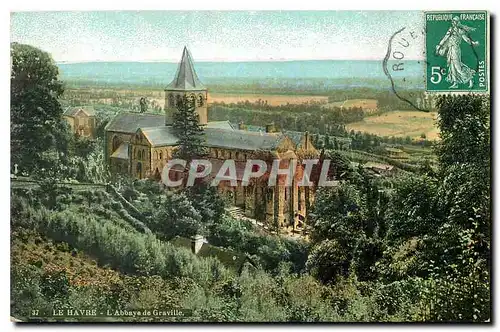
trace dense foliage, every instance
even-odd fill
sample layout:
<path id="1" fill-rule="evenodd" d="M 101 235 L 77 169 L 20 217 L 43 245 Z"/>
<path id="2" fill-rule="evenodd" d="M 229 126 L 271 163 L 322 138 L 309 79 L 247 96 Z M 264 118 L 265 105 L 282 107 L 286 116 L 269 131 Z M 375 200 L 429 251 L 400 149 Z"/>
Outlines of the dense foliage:
<path id="1" fill-rule="evenodd" d="M 51 312 L 52 308 L 86 308 L 102 310 L 179 307 L 193 310 L 193 316 L 182 318 L 114 318 L 109 320 L 140 321 L 226 321 L 237 322 L 280 321 L 348 321 L 354 318 L 368 320 L 376 314 L 364 312 L 368 303 L 375 302 L 371 296 L 357 296 L 353 289 L 340 288 L 336 290 L 323 286 L 309 276 L 290 273 L 289 268 L 282 263 L 272 276 L 260 269 L 245 269 L 240 275 L 228 269 L 214 258 L 199 258 L 186 249 L 178 248 L 158 239 L 152 234 L 142 234 L 122 224 L 119 218 L 113 217 L 113 203 L 109 205 L 107 196 L 96 191 L 89 199 L 86 193 L 60 194 L 54 209 L 48 208 L 45 201 L 38 199 L 40 192 L 32 191 L 31 196 L 12 194 L 12 248 L 13 256 L 11 293 L 12 297 L 12 315 L 26 319 L 33 305 L 43 313 Z M 83 214 L 80 210 L 88 200 L 89 207 Z M 281 262 L 281 257 L 276 257 L 276 263 Z M 90 262 L 89 255 L 97 261 Z"/>
<path id="2" fill-rule="evenodd" d="M 360 177 L 344 182 L 337 188 L 322 188 L 318 190 L 313 213 L 311 217 L 313 247 L 307 263 L 308 270 L 324 283 L 334 283 L 342 276 L 355 275 L 358 281 L 369 281 L 370 287 L 403 287 L 399 293 L 410 301 L 407 305 L 419 307 L 419 317 L 426 320 L 485 321 L 490 318 L 490 286 L 489 275 L 491 236 L 490 193 L 490 114 L 489 101 L 485 96 L 471 96 L 443 97 L 438 101 L 442 139 L 436 150 L 440 162 L 438 172 L 427 172 L 421 175 L 410 174 L 394 179 L 388 183 L 374 179 L 360 170 Z"/>
<path id="3" fill-rule="evenodd" d="M 70 138 L 66 123 L 62 118 L 63 111 L 58 101 L 63 92 L 63 85 L 58 79 L 58 68 L 49 54 L 31 46 L 12 42 L 11 47 L 11 126 L 11 150 L 12 154 L 11 165 L 18 164 L 20 170 L 27 171 L 50 166 L 54 158 L 63 158 Z"/>

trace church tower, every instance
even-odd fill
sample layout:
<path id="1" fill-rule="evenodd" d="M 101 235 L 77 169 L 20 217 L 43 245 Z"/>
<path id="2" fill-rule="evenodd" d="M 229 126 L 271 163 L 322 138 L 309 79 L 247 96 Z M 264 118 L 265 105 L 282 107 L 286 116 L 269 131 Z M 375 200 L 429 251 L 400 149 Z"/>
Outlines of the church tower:
<path id="1" fill-rule="evenodd" d="M 165 89 L 165 125 L 172 125 L 172 115 L 177 109 L 177 105 L 183 96 L 194 98 L 197 112 L 199 116 L 199 121 L 201 125 L 206 125 L 208 121 L 207 102 L 207 89 L 200 81 L 195 71 L 191 55 L 186 46 L 184 47 L 183 54 L 174 79 Z"/>

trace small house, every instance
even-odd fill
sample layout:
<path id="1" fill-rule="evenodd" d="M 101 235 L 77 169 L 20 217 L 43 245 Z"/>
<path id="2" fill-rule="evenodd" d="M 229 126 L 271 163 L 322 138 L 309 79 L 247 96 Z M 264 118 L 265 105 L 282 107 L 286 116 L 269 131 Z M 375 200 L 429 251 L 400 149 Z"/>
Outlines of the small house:
<path id="1" fill-rule="evenodd" d="M 81 106 L 77 107 L 68 107 L 64 113 L 63 116 L 70 126 L 73 133 L 79 136 L 93 138 L 95 135 L 96 124 L 96 120 L 95 111 L 93 107 L 89 106 Z"/>

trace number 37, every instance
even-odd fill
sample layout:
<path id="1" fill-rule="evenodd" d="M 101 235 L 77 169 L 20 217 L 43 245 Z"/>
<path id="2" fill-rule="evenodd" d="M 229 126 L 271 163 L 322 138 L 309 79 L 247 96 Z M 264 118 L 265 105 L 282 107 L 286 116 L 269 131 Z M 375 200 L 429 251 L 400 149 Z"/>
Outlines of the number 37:
<path id="1" fill-rule="evenodd" d="M 445 69 L 438 66 L 435 66 L 431 67 L 431 75 L 430 79 L 431 83 L 435 84 L 439 84 L 440 83 L 442 79 L 442 74 L 443 76 L 446 72 Z"/>

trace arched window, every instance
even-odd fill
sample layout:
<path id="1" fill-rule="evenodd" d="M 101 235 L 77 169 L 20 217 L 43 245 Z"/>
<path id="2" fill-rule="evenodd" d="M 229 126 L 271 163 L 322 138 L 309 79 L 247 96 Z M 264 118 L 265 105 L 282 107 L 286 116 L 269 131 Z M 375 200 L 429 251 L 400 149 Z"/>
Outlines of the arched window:
<path id="1" fill-rule="evenodd" d="M 180 95 L 176 95 L 176 105 L 174 106 L 179 106 L 181 103 L 181 97 Z"/>
<path id="2" fill-rule="evenodd" d="M 159 159 L 162 160 L 163 158 L 161 150 L 159 153 Z"/>
<path id="3" fill-rule="evenodd" d="M 202 94 L 198 95 L 198 101 L 197 99 L 198 105 L 198 107 L 200 107 L 204 105 L 204 98 Z"/>
<path id="4" fill-rule="evenodd" d="M 173 94 L 170 93 L 168 96 L 168 106 L 171 107 L 175 107 L 175 102 Z"/>
<path id="5" fill-rule="evenodd" d="M 143 177 L 142 176 L 142 165 L 139 161 L 139 163 L 137 163 L 136 169 L 136 173 L 139 178 Z"/>

